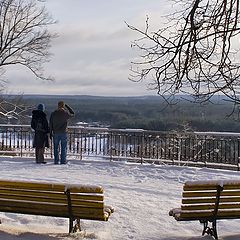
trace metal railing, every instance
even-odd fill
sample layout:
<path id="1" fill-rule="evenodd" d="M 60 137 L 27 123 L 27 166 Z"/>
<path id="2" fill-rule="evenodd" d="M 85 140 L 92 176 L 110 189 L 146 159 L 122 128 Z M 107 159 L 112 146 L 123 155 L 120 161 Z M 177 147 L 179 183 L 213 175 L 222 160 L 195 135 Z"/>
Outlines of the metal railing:
<path id="1" fill-rule="evenodd" d="M 68 158 L 81 159 L 86 156 L 95 156 L 107 157 L 110 159 L 126 159 L 131 161 L 161 163 L 212 167 L 221 168 L 229 168 L 239 170 L 240 164 L 240 133 L 208 133 L 204 132 L 186 133 L 159 132 L 136 129 L 119 129 L 97 128 L 88 128 L 76 127 L 70 126 L 68 133 Z M 34 149 L 32 148 L 33 132 L 29 125 L 0 125 L 0 155 L 23 156 L 34 156 Z M 46 155 L 52 158 L 52 146 L 46 150 Z"/>

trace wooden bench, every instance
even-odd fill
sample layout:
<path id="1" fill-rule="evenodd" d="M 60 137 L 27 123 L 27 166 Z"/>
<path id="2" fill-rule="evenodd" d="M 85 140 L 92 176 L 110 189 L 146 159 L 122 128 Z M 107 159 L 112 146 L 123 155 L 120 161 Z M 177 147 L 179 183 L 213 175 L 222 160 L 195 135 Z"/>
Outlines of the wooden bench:
<path id="1" fill-rule="evenodd" d="M 217 228 L 217 220 L 226 219 L 236 219 L 240 218 L 240 181 L 234 180 L 224 180 L 222 181 L 190 181 L 185 183 L 183 187 L 182 199 L 182 203 L 181 208 L 178 208 L 170 210 L 169 215 L 174 217 L 178 221 L 192 221 L 196 220 L 200 221 L 203 225 L 203 230 L 202 235 L 207 234 L 211 235 L 216 239 L 218 239 Z"/>
<path id="2" fill-rule="evenodd" d="M 103 221 L 107 221 L 109 217 L 114 210 L 111 206 L 105 206 L 104 201 L 103 188 L 99 186 L 87 185 L 76 185 L 78 184 L 71 185 L 55 183 L 42 183 L 23 181 L 2 181 L 0 183 L 0 211 L 5 212 L 25 214 L 49 216 L 56 217 L 69 218 L 69 233 L 81 230 L 80 223 L 80 219 L 85 219 Z"/>

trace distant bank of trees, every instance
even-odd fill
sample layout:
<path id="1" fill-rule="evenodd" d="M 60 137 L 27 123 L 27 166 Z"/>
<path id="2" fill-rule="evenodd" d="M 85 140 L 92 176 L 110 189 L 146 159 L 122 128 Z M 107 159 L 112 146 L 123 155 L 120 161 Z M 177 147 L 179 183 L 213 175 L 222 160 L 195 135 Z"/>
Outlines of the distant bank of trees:
<path id="1" fill-rule="evenodd" d="M 176 105 L 165 107 L 165 102 L 158 97 L 117 97 L 113 98 L 109 97 L 72 96 L 23 96 L 23 101 L 29 105 L 35 106 L 42 101 L 46 106 L 46 112 L 49 118 L 51 112 L 57 107 L 57 103 L 61 98 L 75 110 L 76 115 L 70 124 L 75 124 L 78 122 L 82 121 L 90 123 L 93 122 L 99 122 L 112 128 L 140 128 L 148 130 L 168 131 L 175 130 L 185 130 L 187 129 L 197 131 L 229 131 L 240 132 L 240 122 L 237 115 L 227 116 L 231 111 L 231 103 L 224 101 L 216 101 L 214 104 L 198 105 L 186 101 Z M 25 118 L 24 123 L 28 123 L 30 120 Z M 31 111 L 29 111 L 29 116 L 31 116 Z"/>

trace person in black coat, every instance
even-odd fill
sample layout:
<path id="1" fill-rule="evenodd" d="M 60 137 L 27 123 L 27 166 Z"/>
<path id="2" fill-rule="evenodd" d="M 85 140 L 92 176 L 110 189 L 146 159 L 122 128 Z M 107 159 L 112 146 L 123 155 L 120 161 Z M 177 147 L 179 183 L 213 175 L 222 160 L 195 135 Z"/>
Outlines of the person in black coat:
<path id="1" fill-rule="evenodd" d="M 33 128 L 35 132 L 33 142 L 33 146 L 35 149 L 36 163 L 46 163 L 44 160 L 44 155 L 45 147 L 49 147 L 49 140 L 48 135 L 49 131 L 49 127 L 47 119 L 45 112 L 44 113 L 45 107 L 42 103 L 38 105 L 37 110 L 33 110 L 32 113 L 32 117 L 31 124 L 32 130 Z"/>

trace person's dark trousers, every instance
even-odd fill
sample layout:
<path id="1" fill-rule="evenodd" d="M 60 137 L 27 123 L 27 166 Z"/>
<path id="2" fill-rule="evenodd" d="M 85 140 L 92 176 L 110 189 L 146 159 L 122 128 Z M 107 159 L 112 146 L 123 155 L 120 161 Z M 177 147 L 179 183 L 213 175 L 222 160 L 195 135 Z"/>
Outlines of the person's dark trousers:
<path id="1" fill-rule="evenodd" d="M 36 163 L 44 163 L 44 147 L 36 147 L 35 149 Z"/>
<path id="2" fill-rule="evenodd" d="M 67 133 L 56 133 L 58 134 L 54 134 L 53 138 L 54 150 L 54 164 L 58 164 L 59 162 L 59 144 L 61 147 L 61 153 L 60 164 L 66 164 L 67 146 Z"/>

